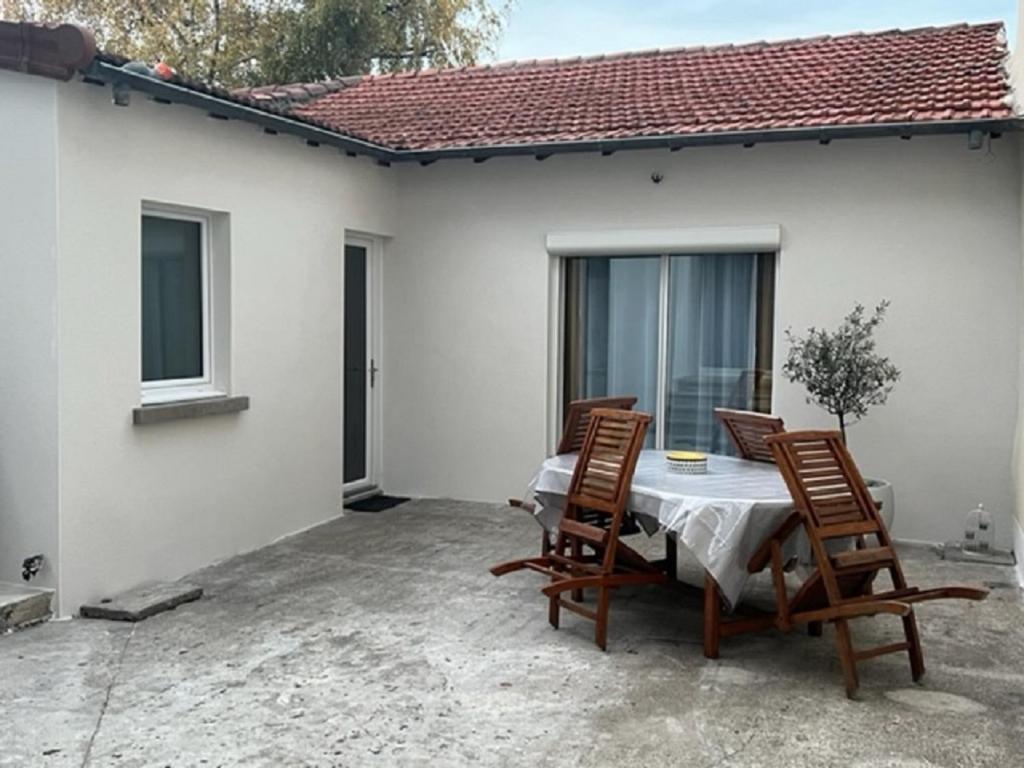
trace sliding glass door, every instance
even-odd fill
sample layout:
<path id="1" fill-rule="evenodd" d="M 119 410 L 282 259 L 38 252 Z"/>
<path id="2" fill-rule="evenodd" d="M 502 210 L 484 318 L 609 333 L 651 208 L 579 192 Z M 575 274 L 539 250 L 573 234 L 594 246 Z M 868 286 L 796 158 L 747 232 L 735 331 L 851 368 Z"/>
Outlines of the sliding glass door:
<path id="1" fill-rule="evenodd" d="M 733 253 L 567 259 L 564 379 L 565 400 L 610 395 L 637 395 L 638 408 L 655 416 L 648 438 L 648 447 L 728 452 L 731 446 L 712 415 L 715 407 L 770 411 L 774 300 L 774 254 Z"/>

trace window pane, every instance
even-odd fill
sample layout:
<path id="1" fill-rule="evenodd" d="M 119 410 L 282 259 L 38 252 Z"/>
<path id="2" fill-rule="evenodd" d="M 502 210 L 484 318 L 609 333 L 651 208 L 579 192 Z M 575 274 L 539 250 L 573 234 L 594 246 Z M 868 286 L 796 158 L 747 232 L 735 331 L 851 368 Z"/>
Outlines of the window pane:
<path id="1" fill-rule="evenodd" d="M 654 414 L 657 402 L 658 328 L 660 261 L 657 257 L 637 258 L 596 258 L 574 259 L 569 261 L 566 327 L 566 400 L 604 396 L 633 395 L 639 397 L 636 409 Z M 647 435 L 648 448 L 655 444 L 655 426 L 652 422 Z"/>
<path id="2" fill-rule="evenodd" d="M 142 226 L 142 347 L 143 381 L 202 378 L 203 374 L 202 225 L 197 222 L 143 215 Z"/>
<path id="3" fill-rule="evenodd" d="M 731 444 L 714 417 L 713 409 L 717 407 L 767 411 L 770 407 L 772 322 L 773 256 L 752 254 L 708 254 L 670 257 L 668 365 L 666 395 L 666 449 L 688 448 L 721 453 L 732 452 Z"/>

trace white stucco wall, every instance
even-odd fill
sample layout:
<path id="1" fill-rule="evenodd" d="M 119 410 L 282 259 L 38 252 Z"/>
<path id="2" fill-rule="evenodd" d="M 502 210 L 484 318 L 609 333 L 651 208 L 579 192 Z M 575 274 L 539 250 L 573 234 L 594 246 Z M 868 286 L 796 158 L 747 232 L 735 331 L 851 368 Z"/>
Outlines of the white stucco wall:
<path id="1" fill-rule="evenodd" d="M 328 147 L 311 148 L 295 138 L 265 135 L 254 125 L 214 120 L 195 108 L 154 104 L 136 93 L 129 108 L 112 106 L 109 89 L 73 83 L 59 85 L 59 286 L 62 371 L 60 383 L 62 612 L 73 612 L 82 603 L 153 578 L 170 578 L 332 517 L 340 512 L 341 259 L 346 228 L 388 236 L 393 230 L 394 174 L 363 159 L 350 159 Z M 245 413 L 133 427 L 131 410 L 140 402 L 140 205 L 145 199 L 229 213 L 231 243 L 231 392 L 251 396 L 251 409 Z"/>
<path id="2" fill-rule="evenodd" d="M 1009 523 L 1011 530 L 1011 543 L 1017 558 L 1017 573 L 1020 584 L 1024 588 L 1024 386 L 1019 386 L 1013 462 L 1014 508 Z M 1022 322 L 1019 328 L 1019 381 L 1024 385 L 1024 306 L 1022 306 Z M 1022 238 L 1022 248 L 1021 259 L 1024 266 L 1024 197 L 1020 200 L 1021 210 Z M 1021 170 L 1024 171 L 1024 142 L 1020 143 Z M 1018 65 L 1021 60 L 1018 47 Z M 1019 85 L 1024 79 L 1016 79 Z"/>
<path id="3" fill-rule="evenodd" d="M 390 492 L 496 501 L 522 492 L 545 451 L 549 371 L 549 264 L 544 235 L 556 230 L 766 224 L 783 226 L 777 296 L 776 409 L 793 429 L 833 424 L 778 373 L 786 349 L 780 329 L 835 323 L 858 302 L 893 301 L 879 344 L 904 372 L 888 404 L 851 429 L 851 446 L 865 473 L 894 481 L 897 495 L 897 536 L 935 541 L 958 535 L 965 512 L 979 501 L 1006 515 L 1012 509 L 1011 456 L 1018 399 L 1021 292 L 1020 176 L 1016 137 L 1000 139 L 987 150 L 968 151 L 966 137 L 769 145 L 623 153 L 612 156 L 555 156 L 542 163 L 529 158 L 444 162 L 425 168 L 400 168 L 400 230 L 385 262 L 385 359 L 406 373 L 385 378 L 385 485 Z M 649 179 L 654 170 L 666 177 L 658 186 Z"/>
<path id="4" fill-rule="evenodd" d="M 57 182 L 56 87 L 55 82 L 0 70 L 0 214 L 0 434 L 0 581 L 21 582 L 21 562 L 27 557 L 43 553 L 46 563 L 33 585 L 56 587 L 58 566 L 58 431 L 56 402 L 58 377 L 56 280 L 57 274 Z"/>
<path id="5" fill-rule="evenodd" d="M 1010 521 L 1013 548 L 1017 555 L 1017 572 L 1020 583 L 1024 587 L 1024 385 L 1018 391 L 1019 398 L 1013 464 L 1013 479 L 1015 495 L 1014 514 Z M 1024 0 L 1018 0 L 1018 37 L 1012 51 L 1009 69 L 1014 89 L 1015 103 L 1019 113 L 1022 105 L 1022 88 L 1024 88 L 1024 53 L 1022 53 L 1022 41 L 1024 41 Z M 1019 362 L 1020 368 L 1020 381 L 1024 384 L 1024 321 L 1019 328 L 1020 336 Z M 1024 142 L 1021 142 L 1021 167 L 1024 172 Z M 1022 227 L 1024 227 L 1024 196 L 1020 201 L 1022 208 Z M 1022 230 L 1022 248 L 1024 248 L 1024 230 Z M 1024 249 L 1020 257 L 1024 260 Z"/>
<path id="6" fill-rule="evenodd" d="M 346 229 L 390 236 L 384 252 L 383 485 L 388 492 L 494 501 L 520 494 L 548 447 L 551 301 L 549 231 L 773 224 L 783 227 L 777 294 L 776 409 L 792 428 L 832 425 L 778 374 L 784 353 L 781 328 L 835 323 L 858 301 L 893 300 L 879 343 L 905 373 L 888 405 L 851 430 L 851 445 L 866 474 L 890 478 L 897 488 L 897 536 L 936 541 L 958 536 L 964 512 L 980 500 L 1001 514 L 1014 510 L 1013 452 L 1019 396 L 1022 306 L 1021 163 L 1016 136 L 972 153 L 963 137 L 798 144 L 552 157 L 542 164 L 525 157 L 384 168 L 240 123 L 213 120 L 197 109 L 155 104 L 136 94 L 129 108 L 113 107 L 107 89 L 0 72 L 0 142 L 23 151 L 4 154 L 0 204 L 0 260 L 9 278 L 0 284 L 0 350 L 8 366 L 0 380 L 0 579 L 16 578 L 21 557 L 40 551 L 59 564 L 60 612 L 151 578 L 170 578 L 326 519 L 340 510 L 341 251 Z M 227 212 L 231 231 L 231 392 L 252 397 L 252 409 L 241 414 L 134 428 L 130 412 L 140 401 L 140 206 L 146 200 Z M 58 583 L 53 569 L 40 582 Z"/>

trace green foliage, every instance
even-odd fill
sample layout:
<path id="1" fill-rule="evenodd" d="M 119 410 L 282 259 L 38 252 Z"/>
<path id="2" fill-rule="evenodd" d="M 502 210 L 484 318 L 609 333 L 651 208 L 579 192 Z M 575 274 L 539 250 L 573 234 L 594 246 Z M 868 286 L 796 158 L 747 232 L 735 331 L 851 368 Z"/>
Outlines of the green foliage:
<path id="1" fill-rule="evenodd" d="M 838 418 L 844 441 L 846 437 L 846 426 L 862 419 L 871 406 L 884 404 L 895 383 L 900 377 L 900 372 L 888 358 L 876 354 L 874 332 L 883 320 L 890 302 L 884 301 L 875 308 L 873 315 L 865 318 L 865 306 L 858 304 L 834 332 L 810 327 L 805 337 L 796 336 L 787 328 L 786 337 L 791 346 L 782 371 L 789 380 L 804 385 L 808 393 L 807 402 L 816 404 Z"/>
<path id="2" fill-rule="evenodd" d="M 231 86 L 251 81 L 260 70 L 256 55 L 263 40 L 271 36 L 286 6 L 282 0 L 35 0 L 0 0 L 5 17 L 49 21 L 69 21 L 81 24 L 93 30 L 101 47 L 110 52 L 154 64 L 162 59 L 186 75 L 218 85 Z"/>
<path id="3" fill-rule="evenodd" d="M 481 55 L 492 51 L 512 0 L 500 0 L 497 6 L 486 0 L 0 0 L 0 17 L 54 22 L 69 21 L 86 25 L 96 33 L 100 46 L 105 50 L 153 64 L 162 59 L 187 76 L 226 87 L 317 80 L 376 71 L 391 71 L 436 66 L 474 64 Z"/>
<path id="4" fill-rule="evenodd" d="M 454 66 L 475 64 L 480 54 L 492 51 L 504 20 L 507 3 L 496 8 L 487 0 L 310 0 L 284 12 L 281 35 L 265 41 L 260 57 L 263 79 L 273 82 L 308 82 L 373 71 L 387 72 L 422 68 L 426 66 Z"/>

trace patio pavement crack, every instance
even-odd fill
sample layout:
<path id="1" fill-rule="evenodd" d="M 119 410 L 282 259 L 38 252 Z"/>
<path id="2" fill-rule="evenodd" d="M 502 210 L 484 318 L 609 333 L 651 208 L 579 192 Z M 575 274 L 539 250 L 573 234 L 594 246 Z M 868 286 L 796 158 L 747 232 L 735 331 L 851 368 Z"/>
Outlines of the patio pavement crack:
<path id="1" fill-rule="evenodd" d="M 94 743 L 102 725 L 113 691 L 119 677 L 128 646 L 134 635 L 137 625 L 133 623 L 131 629 L 122 645 L 109 680 L 96 722 L 88 741 L 80 768 L 85 768 L 89 764 Z"/>

